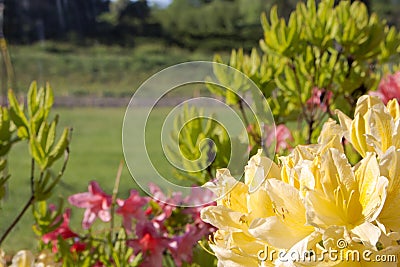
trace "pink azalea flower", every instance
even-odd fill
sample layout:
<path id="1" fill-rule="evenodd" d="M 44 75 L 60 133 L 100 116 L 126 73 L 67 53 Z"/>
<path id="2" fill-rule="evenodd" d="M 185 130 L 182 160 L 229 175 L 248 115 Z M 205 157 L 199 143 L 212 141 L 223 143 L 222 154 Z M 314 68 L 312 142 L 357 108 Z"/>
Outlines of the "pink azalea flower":
<path id="1" fill-rule="evenodd" d="M 160 226 L 152 222 L 146 221 L 148 222 L 138 222 L 136 226 L 136 234 L 138 238 L 127 242 L 129 246 L 133 248 L 135 254 L 142 252 L 143 260 L 140 266 L 143 267 L 162 267 L 162 260 L 165 249 L 168 245 L 168 239 L 160 235 L 160 229 L 156 229 Z"/>
<path id="2" fill-rule="evenodd" d="M 73 205 L 80 208 L 86 208 L 83 220 L 82 225 L 84 229 L 88 229 L 92 224 L 98 216 L 102 221 L 107 222 L 111 220 L 110 209 L 112 200 L 111 196 L 103 192 L 99 185 L 96 181 L 91 181 L 88 187 L 88 192 L 80 193 L 73 195 L 68 198 L 69 202 Z"/>
<path id="3" fill-rule="evenodd" d="M 164 194 L 158 186 L 150 182 L 149 187 L 151 195 L 155 200 L 158 204 L 163 212 L 153 219 L 160 222 L 164 221 L 170 217 L 175 207 L 181 205 L 183 200 L 182 197 L 181 193 L 179 191 L 178 193 L 174 192 L 171 197 L 168 197 L 164 195 Z"/>
<path id="4" fill-rule="evenodd" d="M 47 243 L 52 242 L 53 247 L 52 248 L 53 252 L 57 252 L 57 247 L 58 237 L 60 237 L 65 240 L 65 239 L 77 237 L 79 236 L 71 230 L 69 226 L 71 209 L 66 209 L 66 210 L 63 215 L 63 221 L 60 226 L 56 229 L 50 232 L 43 235 L 42 238 L 43 242 L 47 244 Z"/>
<path id="5" fill-rule="evenodd" d="M 148 203 L 148 199 L 140 196 L 136 190 L 131 190 L 129 198 L 125 200 L 117 199 L 117 203 L 120 207 L 115 212 L 123 217 L 123 226 L 129 235 L 132 231 L 132 219 L 141 220 L 145 220 L 145 212 L 142 207 Z"/>
<path id="6" fill-rule="evenodd" d="M 293 142 L 294 139 L 290 131 L 284 124 L 281 124 L 276 127 L 277 144 L 276 147 L 277 152 L 278 151 L 288 149 L 292 148 L 291 147 L 289 143 L 289 142 Z"/>
<path id="7" fill-rule="evenodd" d="M 396 98 L 399 102 L 400 100 L 400 71 L 399 71 L 394 74 L 385 76 L 380 82 L 378 86 L 378 90 L 375 92 L 370 92 L 371 95 L 374 95 L 380 97 L 382 101 L 386 104 L 389 100 Z"/>
<path id="8" fill-rule="evenodd" d="M 90 267 L 105 267 L 105 266 L 99 259 L 95 264 Z"/>
<path id="9" fill-rule="evenodd" d="M 71 253 L 78 253 L 84 251 L 86 248 L 86 243 L 82 242 L 78 242 L 80 241 L 76 242 L 72 245 L 70 249 Z"/>
<path id="10" fill-rule="evenodd" d="M 308 109 L 312 111 L 313 110 L 319 107 L 322 111 L 326 112 L 332 97 L 332 92 L 324 89 L 320 89 L 316 87 L 315 86 L 312 90 L 311 97 L 307 100 L 306 105 Z"/>
<path id="11" fill-rule="evenodd" d="M 204 187 L 192 186 L 190 195 L 184 198 L 183 203 L 189 206 L 199 207 L 203 207 L 206 205 L 213 204 L 214 202 L 215 194 L 210 190 Z"/>
<path id="12" fill-rule="evenodd" d="M 276 140 L 276 150 L 277 152 L 291 148 L 290 143 L 294 141 L 294 139 L 290 131 L 284 124 L 281 124 L 276 126 L 275 132 Z M 274 140 L 273 139 L 274 135 L 268 134 L 265 143 L 267 147 L 271 145 Z M 268 130 L 265 131 L 268 132 Z"/>
<path id="13" fill-rule="evenodd" d="M 171 240 L 168 246 L 175 263 L 178 267 L 181 267 L 183 262 L 190 263 L 192 262 L 193 252 L 193 248 L 197 243 L 197 241 L 204 237 L 206 234 L 210 233 L 208 228 L 205 224 L 201 224 L 197 226 L 189 224 L 186 225 L 185 233 L 181 236 L 175 237 Z"/>

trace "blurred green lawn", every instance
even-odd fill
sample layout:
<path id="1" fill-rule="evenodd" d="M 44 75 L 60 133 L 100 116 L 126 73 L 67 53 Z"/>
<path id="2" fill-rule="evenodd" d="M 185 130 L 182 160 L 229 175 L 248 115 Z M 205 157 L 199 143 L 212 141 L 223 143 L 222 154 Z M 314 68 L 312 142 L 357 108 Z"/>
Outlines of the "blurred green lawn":
<path id="1" fill-rule="evenodd" d="M 133 90 L 139 87 L 141 83 L 155 73 L 166 67 L 179 63 L 195 60 L 212 60 L 213 53 L 204 51 L 191 51 L 173 46 L 167 46 L 159 42 L 139 44 L 134 48 L 127 48 L 116 46 L 110 46 L 96 45 L 88 47 L 82 47 L 66 43 L 54 43 L 49 41 L 28 46 L 9 46 L 9 51 L 15 72 L 16 88 L 18 92 L 25 92 L 32 80 L 37 80 L 40 85 L 49 81 L 53 88 L 55 95 L 60 96 L 74 95 L 78 96 L 87 95 L 117 97 L 131 96 Z"/>
<path id="2" fill-rule="evenodd" d="M 123 160 L 123 155 L 121 142 L 122 138 L 122 125 L 125 108 L 77 108 L 75 109 L 55 109 L 53 113 L 60 114 L 60 126 L 68 126 L 73 128 L 70 159 L 65 174 L 62 179 L 62 183 L 58 185 L 53 200 L 60 196 L 65 198 L 74 193 L 86 191 L 89 181 L 97 180 L 106 192 L 111 193 L 114 185 L 114 180 L 120 161 Z M 8 198 L 2 203 L 0 226 L 1 234 L 15 217 L 30 196 L 30 160 L 28 156 L 28 148 L 26 144 L 19 143 L 13 149 L 9 159 L 9 171 L 12 176 L 9 182 Z M 27 212 L 15 230 L 9 236 L 2 247 L 9 253 L 16 249 L 33 248 L 35 244 L 35 240 L 31 227 L 33 223 L 31 213 Z M 119 194 L 122 198 L 128 196 L 130 189 L 138 188 L 125 166 L 122 174 Z M 72 220 L 73 229 L 79 230 L 83 212 L 76 212 L 80 209 L 74 209 Z M 146 173 L 145 169 L 138 170 L 138 175 Z M 156 112 L 153 119 L 157 121 L 159 117 Z M 157 134 L 157 131 L 150 131 L 150 135 Z M 137 155 L 139 162 L 143 155 Z"/>
<path id="3" fill-rule="evenodd" d="M 199 51 L 195 52 L 186 50 L 176 47 L 168 47 L 160 43 L 154 43 L 138 44 L 135 48 L 109 47 L 98 45 L 91 47 L 81 47 L 64 43 L 45 42 L 27 46 L 8 46 L 15 73 L 16 83 L 16 91 L 24 94 L 32 80 L 37 80 L 39 85 L 43 85 L 46 80 L 50 82 L 56 96 L 72 95 L 77 96 L 87 95 L 92 96 L 130 97 L 134 89 L 150 76 L 165 67 L 190 60 L 208 60 L 212 59 L 212 53 Z M 60 108 L 53 110 L 53 114 L 58 113 L 60 117 L 60 127 L 73 127 L 73 131 L 70 160 L 65 174 L 52 197 L 54 203 L 59 195 L 64 199 L 69 195 L 87 190 L 88 183 L 92 180 L 98 180 L 106 192 L 111 193 L 119 163 L 123 160 L 122 145 L 122 125 L 125 108 L 76 108 L 72 109 Z M 9 159 L 9 171 L 12 176 L 8 185 L 9 189 L 7 198 L 0 204 L 0 234 L 4 232 L 6 228 L 16 216 L 30 196 L 30 160 L 28 156 L 28 145 L 19 142 L 13 149 Z M 33 222 L 31 214 L 27 212 L 12 234 L 7 238 L 2 247 L 7 253 L 26 248 L 35 248 L 35 241 L 31 226 Z M 138 188 L 125 166 L 122 175 L 120 189 L 120 197 L 127 197 L 131 188 Z M 76 208 L 72 216 L 72 225 L 79 231 L 83 211 L 79 213 Z M 158 116 L 157 111 L 153 119 L 151 129 L 161 129 L 162 116 Z M 146 175 L 146 168 L 137 168 L 137 175 Z M 137 155 L 137 166 L 142 166 L 143 155 Z M 165 173 L 170 169 L 161 163 L 159 167 Z M 150 130 L 149 135 L 157 135 L 157 131 Z M 156 156 L 155 162 L 159 161 L 157 153 L 153 152 Z M 160 143 L 154 142 L 155 148 Z"/>

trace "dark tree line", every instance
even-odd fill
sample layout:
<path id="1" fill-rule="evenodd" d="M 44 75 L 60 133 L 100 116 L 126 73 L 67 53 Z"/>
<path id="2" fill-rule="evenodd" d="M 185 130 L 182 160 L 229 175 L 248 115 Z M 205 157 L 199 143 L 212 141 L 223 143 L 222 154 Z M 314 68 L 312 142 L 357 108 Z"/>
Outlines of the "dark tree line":
<path id="1" fill-rule="evenodd" d="M 100 14 L 109 10 L 109 0 L 21 0 L 17 1 L 13 0 L 5 0 L 4 23 L 4 29 L 6 37 L 12 41 L 22 43 L 29 43 L 45 39 L 64 39 L 73 34 L 88 37 L 94 37 L 99 33 L 101 29 L 97 19 Z"/>
<path id="2" fill-rule="evenodd" d="M 88 41 L 94 40 L 108 44 L 116 44 L 132 46 L 138 37 L 160 38 L 164 41 L 190 48 L 204 47 L 214 49 L 225 49 L 231 47 L 252 47 L 262 35 L 259 19 L 260 13 L 269 10 L 272 5 L 276 4 L 280 13 L 287 18 L 296 5 L 298 0 L 173 0 L 171 5 L 164 9 L 149 6 L 146 0 L 132 1 L 128 0 L 0 0 L 4 2 L 4 34 L 10 42 L 28 44 L 42 40 L 55 40 L 80 42 L 84 44 Z M 400 0 L 363 0 L 370 10 L 378 12 L 381 17 L 385 17 L 391 25 L 399 24 Z"/>

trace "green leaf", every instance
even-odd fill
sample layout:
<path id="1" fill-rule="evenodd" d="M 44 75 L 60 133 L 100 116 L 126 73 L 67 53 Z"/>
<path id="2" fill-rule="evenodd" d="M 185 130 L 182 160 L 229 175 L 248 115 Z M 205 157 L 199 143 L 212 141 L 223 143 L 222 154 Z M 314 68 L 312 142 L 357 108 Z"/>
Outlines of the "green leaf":
<path id="1" fill-rule="evenodd" d="M 27 103 L 29 116 L 32 117 L 34 116 L 39 107 L 37 91 L 37 85 L 36 81 L 33 81 L 30 86 L 30 87 L 28 91 Z"/>
<path id="2" fill-rule="evenodd" d="M 22 139 L 27 139 L 29 136 L 29 134 L 26 127 L 21 126 L 21 128 L 20 126 L 17 130 L 17 135 L 20 139 L 24 140 Z"/>
<path id="3" fill-rule="evenodd" d="M 54 103 L 54 99 L 53 90 L 51 88 L 49 83 L 46 83 L 46 89 L 44 101 L 44 108 L 46 112 L 46 119 Z"/>
<path id="4" fill-rule="evenodd" d="M 46 153 L 50 153 L 49 152 L 55 141 L 56 132 L 56 128 L 58 119 L 58 115 L 53 121 L 50 126 L 47 136 L 46 146 L 45 149 Z"/>
<path id="5" fill-rule="evenodd" d="M 48 163 L 47 161 L 46 167 L 50 167 L 53 163 L 63 155 L 69 144 L 69 129 L 67 128 L 65 128 L 58 142 L 54 147 L 49 154 L 48 159 Z"/>
<path id="6" fill-rule="evenodd" d="M 28 129 L 28 121 L 23 111 L 23 107 L 19 104 L 15 96 L 14 92 L 10 89 L 8 92 L 8 99 L 10 107 L 10 116 L 13 122 L 17 127 L 21 127 L 22 126 Z"/>
<path id="7" fill-rule="evenodd" d="M 46 146 L 47 137 L 49 129 L 49 125 L 44 120 L 41 125 L 38 132 L 37 137 L 37 139 L 40 144 L 43 150 Z M 46 151 L 44 149 L 44 151 L 46 155 Z"/>
<path id="8" fill-rule="evenodd" d="M 40 144 L 35 137 L 31 137 L 30 142 L 30 153 L 31 155 L 39 165 L 40 166 L 43 171 L 45 168 L 46 161 L 45 154 Z"/>

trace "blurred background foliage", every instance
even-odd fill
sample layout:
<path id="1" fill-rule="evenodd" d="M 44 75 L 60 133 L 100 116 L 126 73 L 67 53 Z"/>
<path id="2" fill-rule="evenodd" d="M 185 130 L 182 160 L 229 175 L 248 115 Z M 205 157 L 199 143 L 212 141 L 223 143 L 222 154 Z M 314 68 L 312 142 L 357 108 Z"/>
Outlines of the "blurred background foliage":
<path id="1" fill-rule="evenodd" d="M 398 68 L 400 45 L 400 35 L 394 26 L 389 25 L 386 20 L 379 18 L 376 13 L 369 14 L 367 5 L 359 1 L 342 1 L 336 4 L 334 0 L 325 0 L 318 2 L 314 0 L 310 0 L 305 3 L 299 2 L 288 19 L 278 14 L 278 6 L 274 6 L 269 13 L 262 13 L 261 20 L 264 36 L 259 45 L 247 54 L 243 49 L 233 50 L 229 60 L 224 61 L 220 55 L 215 55 L 214 60 L 231 66 L 240 70 L 253 80 L 267 98 L 277 124 L 284 123 L 297 122 L 300 129 L 306 130 L 301 136 L 305 136 L 296 143 L 309 143 L 316 141 L 316 137 L 324 121 L 330 117 L 335 117 L 334 110 L 339 109 L 348 114 L 352 114 L 357 98 L 371 90 L 376 90 L 383 75 L 391 72 Z M 233 100 L 228 91 L 223 91 L 221 95 L 225 98 L 226 103 L 232 105 L 240 104 L 238 98 Z M 227 79 L 215 73 L 219 81 Z"/>
<path id="2" fill-rule="evenodd" d="M 90 0 L 86 1 L 72 0 L 1 0 L 4 4 L 3 33 L 9 44 L 8 48 L 15 72 L 10 83 L 16 92 L 23 91 L 33 79 L 43 84 L 47 81 L 57 85 L 54 94 L 58 95 L 126 97 L 153 73 L 167 66 L 190 60 L 210 60 L 215 52 L 219 53 L 225 61 L 229 58 L 230 50 L 242 48 L 244 53 L 250 53 L 251 49 L 258 46 L 259 41 L 263 36 L 263 29 L 260 23 L 260 14 L 264 12 L 269 15 L 272 6 L 277 5 L 278 15 L 287 21 L 299 0 L 252 0 L 250 5 L 247 0 L 143 0 L 136 1 L 124 0 Z M 388 26 L 399 26 L 400 0 L 363 0 L 369 12 L 376 12 L 379 18 L 386 20 Z M 7 89 L 4 69 L 2 75 L 2 90 L 4 96 Z M 127 71 L 136 75 L 124 75 Z M 336 5 L 341 1 L 335 1 Z"/>
<path id="3" fill-rule="evenodd" d="M 215 49 L 238 47 L 250 48 L 257 42 L 262 34 L 262 30 L 259 23 L 259 16 L 264 10 L 268 13 L 272 6 L 277 5 L 280 15 L 288 19 L 291 11 L 294 10 L 298 1 L 294 0 L 252 0 L 250 5 L 247 0 L 178 0 L 164 1 L 171 4 L 162 7 L 150 1 L 141 0 L 137 1 L 123 0 L 90 0 L 86 1 L 74 0 L 3 0 L 5 5 L 4 16 L 4 31 L 7 38 L 14 43 L 25 44 L 30 44 L 37 41 L 52 40 L 74 42 L 82 45 L 97 42 L 105 44 L 117 44 L 125 46 L 134 46 L 137 39 L 141 37 L 156 38 L 171 44 L 176 44 L 193 49 L 199 47 Z M 386 19 L 389 25 L 400 26 L 399 12 L 400 0 L 363 0 L 369 10 L 375 12 L 382 18 Z"/>

